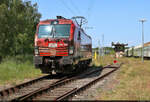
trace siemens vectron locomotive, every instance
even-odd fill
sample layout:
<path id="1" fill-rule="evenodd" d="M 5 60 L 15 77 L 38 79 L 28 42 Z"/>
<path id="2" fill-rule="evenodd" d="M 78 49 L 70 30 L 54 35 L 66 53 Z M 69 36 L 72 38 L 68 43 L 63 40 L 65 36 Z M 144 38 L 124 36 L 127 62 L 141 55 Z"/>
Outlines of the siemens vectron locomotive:
<path id="1" fill-rule="evenodd" d="M 44 73 L 50 73 L 54 71 L 54 72 L 59 73 L 68 73 L 72 72 L 76 69 L 78 68 L 79 70 L 83 68 L 85 67 L 83 66 L 90 64 L 90 63 L 92 60 L 92 41 L 91 37 L 84 32 L 84 31 L 75 19 L 67 19 L 61 16 L 57 16 L 57 19 L 50 19 L 42 21 L 41 20 L 37 26 L 37 30 L 35 36 L 35 40 L 34 59 L 34 63 L 36 68 L 40 68 L 43 74 Z"/>

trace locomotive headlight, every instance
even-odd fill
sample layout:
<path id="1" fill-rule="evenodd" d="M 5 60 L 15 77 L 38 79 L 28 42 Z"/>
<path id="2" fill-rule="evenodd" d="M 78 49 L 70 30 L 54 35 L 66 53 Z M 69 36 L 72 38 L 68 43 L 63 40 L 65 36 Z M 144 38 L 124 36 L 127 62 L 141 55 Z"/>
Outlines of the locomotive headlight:
<path id="1" fill-rule="evenodd" d="M 35 55 L 38 55 L 39 53 L 39 51 L 37 45 L 34 50 Z"/>
<path id="2" fill-rule="evenodd" d="M 69 52 L 69 54 L 73 54 L 74 50 L 74 47 L 70 47 Z"/>

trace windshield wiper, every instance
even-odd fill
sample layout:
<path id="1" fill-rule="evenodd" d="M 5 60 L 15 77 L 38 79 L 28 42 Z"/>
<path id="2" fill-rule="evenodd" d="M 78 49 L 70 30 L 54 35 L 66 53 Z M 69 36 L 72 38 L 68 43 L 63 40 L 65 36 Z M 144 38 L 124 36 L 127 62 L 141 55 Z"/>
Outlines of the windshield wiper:
<path id="1" fill-rule="evenodd" d="M 52 29 L 49 35 L 51 36 L 53 33 L 53 26 Z"/>
<path id="2" fill-rule="evenodd" d="M 54 38 L 56 34 L 56 31 L 53 25 L 52 29 L 52 33 L 51 31 L 53 38 Z"/>

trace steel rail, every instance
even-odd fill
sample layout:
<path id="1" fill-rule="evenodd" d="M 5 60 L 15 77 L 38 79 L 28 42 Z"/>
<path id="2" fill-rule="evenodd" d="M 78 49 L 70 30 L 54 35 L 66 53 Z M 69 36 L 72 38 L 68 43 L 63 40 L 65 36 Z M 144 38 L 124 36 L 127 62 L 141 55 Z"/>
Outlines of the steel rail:
<path id="1" fill-rule="evenodd" d="M 18 85 L 11 87 L 7 89 L 5 89 L 1 91 L 0 92 L 0 98 L 3 98 L 4 96 L 8 96 L 19 91 L 19 89 L 24 88 L 22 87 L 26 87 L 30 85 L 40 81 L 50 76 L 51 75 L 47 75 L 40 77 L 29 81 L 27 82 L 22 83 Z"/>
<path id="2" fill-rule="evenodd" d="M 32 92 L 25 95 L 19 97 L 11 100 L 12 101 L 20 100 L 24 100 L 24 99 L 32 94 L 33 94 L 39 91 L 40 90 L 42 90 L 46 87 L 42 87 Z M 51 84 L 49 85 L 54 85 L 61 82 L 62 81 L 68 79 L 68 77 L 64 76 L 66 77 L 64 77 L 59 80 L 55 82 L 54 82 Z"/>
<path id="3" fill-rule="evenodd" d="M 66 84 L 76 80 L 82 76 L 80 75 L 84 75 L 81 73 L 79 75 L 66 79 L 56 83 L 48 85 L 48 86 L 43 87 L 28 94 L 17 98 L 18 99 L 14 99 L 11 101 L 26 101 L 26 100 L 35 98 L 42 95 L 43 94 L 49 91 L 50 90 L 52 90 L 56 88 L 61 86 L 66 85 Z M 99 69 L 94 71 L 93 71 L 89 73 L 83 74 L 85 75 L 89 75 L 97 72 L 102 70 L 103 69 Z"/>
<path id="4" fill-rule="evenodd" d="M 80 92 L 85 90 L 92 85 L 99 81 L 103 79 L 107 76 L 114 72 L 115 71 L 120 68 L 121 64 L 119 66 L 115 68 L 116 67 L 113 67 L 114 69 L 107 73 L 97 78 L 92 81 L 91 81 L 85 85 L 79 88 L 75 88 L 72 90 L 68 92 L 67 92 L 64 94 L 56 98 L 55 101 L 59 101 L 64 100 L 70 97 L 71 97 L 76 94 L 80 93 Z M 107 67 L 106 66 L 106 68 L 107 68 Z"/>
<path id="5" fill-rule="evenodd" d="M 118 68 L 124 63 L 121 63 L 117 66 L 115 66 L 112 64 L 102 67 L 104 68 Z"/>

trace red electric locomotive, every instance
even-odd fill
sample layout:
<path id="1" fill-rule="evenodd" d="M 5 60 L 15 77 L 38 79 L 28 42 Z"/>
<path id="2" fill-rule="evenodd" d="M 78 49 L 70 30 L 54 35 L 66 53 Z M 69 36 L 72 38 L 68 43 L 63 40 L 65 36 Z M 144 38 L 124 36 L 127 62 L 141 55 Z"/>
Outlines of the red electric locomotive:
<path id="1" fill-rule="evenodd" d="M 37 30 L 35 36 L 35 40 L 34 59 L 34 63 L 36 68 L 40 68 L 43 74 L 44 73 L 50 73 L 54 71 L 54 72 L 59 73 L 70 73 L 74 71 L 75 69 L 84 67 L 84 65 L 89 65 L 92 60 L 92 42 L 91 37 L 87 35 L 81 27 L 76 20 L 72 19 L 67 19 L 61 16 L 57 16 L 57 19 L 51 19 L 42 21 L 41 20 L 37 26 Z"/>

